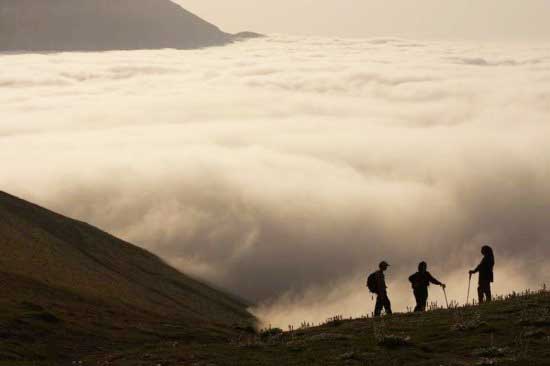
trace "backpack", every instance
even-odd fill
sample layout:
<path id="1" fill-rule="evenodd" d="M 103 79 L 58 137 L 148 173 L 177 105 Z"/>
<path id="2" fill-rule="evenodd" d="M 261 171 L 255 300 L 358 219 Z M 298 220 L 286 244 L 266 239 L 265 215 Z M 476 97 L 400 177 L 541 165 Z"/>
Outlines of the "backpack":
<path id="1" fill-rule="evenodd" d="M 416 273 L 415 273 L 409 277 L 409 282 L 410 280 L 413 289 L 415 289 L 419 284 L 419 276 L 418 272 Z"/>
<path id="2" fill-rule="evenodd" d="M 377 275 L 375 271 L 374 273 L 370 274 L 367 279 L 367 283 L 366 285 L 370 292 L 376 294 L 378 291 Z"/>

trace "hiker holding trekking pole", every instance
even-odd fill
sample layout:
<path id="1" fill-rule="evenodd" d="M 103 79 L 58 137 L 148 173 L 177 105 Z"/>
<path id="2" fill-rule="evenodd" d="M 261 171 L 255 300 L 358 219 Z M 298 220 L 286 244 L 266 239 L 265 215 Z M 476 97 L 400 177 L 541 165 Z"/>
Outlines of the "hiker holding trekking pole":
<path id="1" fill-rule="evenodd" d="M 388 315 L 392 314 L 391 303 L 388 296 L 387 291 L 387 287 L 385 281 L 385 277 L 384 272 L 388 269 L 389 265 L 386 261 L 382 261 L 379 265 L 379 270 L 369 275 L 367 279 L 367 286 L 370 292 L 377 295 L 374 316 L 379 318 L 383 309 L 385 309 L 386 314 Z"/>
<path id="2" fill-rule="evenodd" d="M 479 273 L 478 284 L 478 295 L 479 303 L 490 302 L 492 299 L 491 288 L 491 284 L 494 280 L 494 275 L 493 271 L 495 263 L 494 254 L 493 250 L 490 246 L 486 245 L 482 247 L 481 251 L 483 258 L 479 265 L 473 270 L 469 271 L 470 278 L 474 273 Z"/>
<path id="3" fill-rule="evenodd" d="M 438 285 L 442 287 L 445 292 L 446 285 L 442 283 L 433 277 L 427 270 L 427 262 L 421 262 L 418 266 L 418 271 L 409 277 L 413 290 L 416 301 L 416 306 L 414 310 L 416 312 L 422 312 L 426 311 L 427 302 L 428 298 L 428 287 L 432 284 Z M 448 307 L 447 299 L 445 294 L 446 302 Z"/>

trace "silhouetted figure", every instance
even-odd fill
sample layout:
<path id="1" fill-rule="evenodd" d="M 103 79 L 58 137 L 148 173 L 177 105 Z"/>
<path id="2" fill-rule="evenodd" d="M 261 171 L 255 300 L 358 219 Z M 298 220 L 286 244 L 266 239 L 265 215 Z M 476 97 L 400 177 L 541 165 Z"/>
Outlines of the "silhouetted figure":
<path id="1" fill-rule="evenodd" d="M 375 272 L 370 275 L 367 281 L 367 286 L 371 292 L 377 294 L 375 309 L 374 314 L 377 318 L 381 315 L 382 309 L 385 309 L 386 314 L 392 314 L 391 303 L 387 294 L 387 287 L 385 281 L 385 277 L 384 272 L 388 269 L 389 265 L 387 262 L 383 261 L 379 265 L 379 270 Z"/>
<path id="2" fill-rule="evenodd" d="M 427 302 L 428 298 L 428 288 L 430 283 L 441 286 L 444 288 L 447 286 L 433 277 L 427 270 L 427 262 L 421 262 L 418 266 L 418 271 L 409 277 L 409 281 L 411 282 L 416 302 L 415 312 L 422 312 L 426 311 Z"/>
<path id="3" fill-rule="evenodd" d="M 495 263 L 494 254 L 492 248 L 486 245 L 482 247 L 481 251 L 483 258 L 479 265 L 473 270 L 469 271 L 470 275 L 475 273 L 479 273 L 478 286 L 478 295 L 479 303 L 489 302 L 492 300 L 491 289 L 491 284 L 494 280 L 493 270 Z"/>

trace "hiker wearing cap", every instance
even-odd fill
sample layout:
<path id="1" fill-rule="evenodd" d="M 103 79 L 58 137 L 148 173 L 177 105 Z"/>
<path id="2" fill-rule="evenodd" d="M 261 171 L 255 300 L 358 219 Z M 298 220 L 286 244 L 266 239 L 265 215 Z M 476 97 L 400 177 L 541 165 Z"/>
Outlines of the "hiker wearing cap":
<path id="1" fill-rule="evenodd" d="M 442 283 L 433 277 L 427 270 L 427 262 L 421 262 L 418 266 L 418 271 L 409 277 L 409 280 L 411 283 L 416 301 L 416 306 L 414 310 L 416 312 L 424 312 L 426 309 L 428 297 L 428 288 L 430 285 L 430 283 L 441 286 L 445 290 L 446 285 Z"/>
<path id="2" fill-rule="evenodd" d="M 382 309 L 385 309 L 386 314 L 392 314 L 391 303 L 387 294 L 387 287 L 385 281 L 385 277 L 384 272 L 388 269 L 389 265 L 386 261 L 382 261 L 379 265 L 379 270 L 371 274 L 368 278 L 367 282 L 367 286 L 371 292 L 377 295 L 375 309 L 374 314 L 377 318 L 381 315 Z"/>
<path id="3" fill-rule="evenodd" d="M 474 273 L 479 273 L 478 284 L 478 295 L 479 303 L 488 302 L 492 300 L 491 288 L 491 284 L 494 280 L 493 268 L 495 264 L 494 253 L 491 247 L 487 245 L 482 247 L 481 251 L 483 258 L 479 265 L 473 270 L 469 270 L 470 278 Z"/>

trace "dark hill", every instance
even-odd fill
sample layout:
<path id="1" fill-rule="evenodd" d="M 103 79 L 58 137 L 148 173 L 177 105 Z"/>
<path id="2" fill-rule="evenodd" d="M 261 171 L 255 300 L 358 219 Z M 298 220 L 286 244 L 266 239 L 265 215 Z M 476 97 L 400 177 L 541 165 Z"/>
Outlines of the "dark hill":
<path id="1" fill-rule="evenodd" d="M 247 305 L 235 298 L 185 276 L 146 251 L 116 238 L 85 223 L 67 218 L 4 193 L 0 193 L 0 359 L 60 359 L 98 352 L 105 347 L 112 349 L 121 349 L 161 339 L 176 339 L 180 342 L 197 341 L 203 343 L 225 339 L 234 332 L 233 328 L 250 326 L 255 320 L 246 310 Z"/>
<path id="2" fill-rule="evenodd" d="M 232 40 L 232 36 L 221 31 L 215 26 L 203 20 L 169 0 L 0 0 L 0 51 L 87 51 L 170 48 L 185 49 L 224 44 Z"/>

